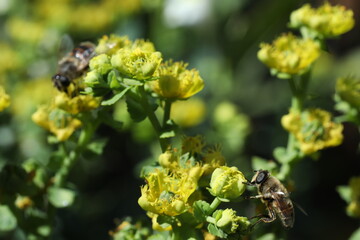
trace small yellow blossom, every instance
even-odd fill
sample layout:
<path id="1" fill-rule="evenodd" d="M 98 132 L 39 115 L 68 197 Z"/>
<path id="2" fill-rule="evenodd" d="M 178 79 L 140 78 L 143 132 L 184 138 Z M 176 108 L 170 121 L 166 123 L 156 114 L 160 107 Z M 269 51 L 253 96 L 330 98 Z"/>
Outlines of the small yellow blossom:
<path id="1" fill-rule="evenodd" d="M 172 170 L 175 170 L 179 168 L 179 154 L 176 149 L 167 149 L 164 153 L 160 154 L 158 161 L 160 165 L 164 168 Z"/>
<path id="2" fill-rule="evenodd" d="M 120 49 L 126 47 L 131 46 L 132 42 L 129 40 L 127 36 L 118 36 L 113 34 L 109 36 L 105 35 L 100 39 L 98 45 L 95 50 L 97 52 L 96 53 L 100 54 L 104 53 L 110 56 L 114 54 Z"/>
<path id="3" fill-rule="evenodd" d="M 51 107 L 47 106 L 43 106 L 38 108 L 38 109 L 32 116 L 32 120 L 37 124 L 53 133 L 57 137 L 59 141 L 64 141 L 68 139 L 72 134 L 75 130 L 81 126 L 81 121 L 77 119 L 72 117 L 71 115 L 64 111 Z"/>
<path id="4" fill-rule="evenodd" d="M 327 2 L 325 4 L 316 9 L 311 7 L 310 4 L 306 4 L 299 9 L 295 11 L 291 14 L 290 21 L 290 26 L 294 28 L 305 28 L 307 29 L 320 38 L 335 37 L 347 32 L 352 29 L 355 23 L 352 10 L 348 10 L 343 6 L 339 5 L 333 6 Z"/>
<path id="5" fill-rule="evenodd" d="M 138 80 L 149 80 L 154 77 L 154 73 L 155 73 L 162 60 L 161 53 L 159 52 L 150 52 L 144 51 L 139 48 L 132 50 L 127 48 L 123 48 L 119 50 L 112 56 L 111 61 L 112 66 L 116 68 L 120 73 L 128 77 Z"/>
<path id="6" fill-rule="evenodd" d="M 160 96 L 165 98 L 174 99 L 185 99 L 190 97 L 202 90 L 204 86 L 203 80 L 196 69 L 187 70 L 188 63 L 180 62 L 174 62 L 170 60 L 161 65 L 158 70 L 159 78 L 160 79 L 150 82 L 150 86 L 152 90 Z"/>
<path id="7" fill-rule="evenodd" d="M 279 37 L 271 44 L 262 43 L 258 52 L 258 58 L 271 69 L 275 70 L 280 73 L 293 74 L 300 74 L 304 73 L 313 62 L 319 57 L 320 53 L 320 48 L 317 43 L 310 39 L 302 39 L 295 36 L 289 33 Z"/>
<path id="8" fill-rule="evenodd" d="M 342 133 L 343 127 L 341 124 L 332 122 L 331 119 L 331 115 L 329 112 L 319 109 L 312 109 L 302 112 L 301 114 L 295 111 L 292 111 L 288 114 L 282 117 L 281 122 L 283 127 L 294 135 L 297 140 L 299 144 L 300 150 L 305 154 L 311 154 L 325 148 L 338 145 L 342 143 L 343 137 Z"/>
<path id="9" fill-rule="evenodd" d="M 70 98 L 66 93 L 60 92 L 62 93 L 57 94 L 54 99 L 54 103 L 56 107 L 65 111 L 71 114 L 77 114 L 81 112 L 89 111 L 98 107 L 100 103 L 100 99 L 96 98 L 91 95 L 79 95 L 72 98 Z"/>
<path id="10" fill-rule="evenodd" d="M 242 195 L 246 188 L 246 185 L 243 183 L 247 181 L 246 180 L 243 174 L 235 167 L 231 167 L 223 166 L 216 169 L 212 174 L 209 191 L 212 195 L 225 200 L 233 200 L 237 198 Z"/>
<path id="11" fill-rule="evenodd" d="M 189 202 L 189 198 L 192 193 L 196 190 L 197 185 L 197 181 L 185 173 L 169 173 L 165 171 L 156 170 L 148 175 L 146 179 L 147 184 L 141 188 L 141 196 L 138 201 L 139 205 L 145 210 L 153 213 L 161 215 L 176 216 L 188 210 L 192 206 Z"/>
<path id="12" fill-rule="evenodd" d="M 336 83 L 336 92 L 342 100 L 348 102 L 348 103 L 356 108 L 360 108 L 360 79 L 358 78 L 349 77 L 345 77 L 343 78 L 339 78 Z"/>
<path id="13" fill-rule="evenodd" d="M 185 101 L 174 101 L 171 107 L 171 117 L 174 122 L 180 126 L 184 128 L 187 128 L 195 126 L 201 123 L 204 119 L 206 108 L 204 101 L 199 98 L 191 98 Z"/>
<path id="14" fill-rule="evenodd" d="M 2 111 L 10 105 L 10 98 L 8 94 L 7 95 L 3 87 L 1 85 L 0 87 L 0 112 Z"/>

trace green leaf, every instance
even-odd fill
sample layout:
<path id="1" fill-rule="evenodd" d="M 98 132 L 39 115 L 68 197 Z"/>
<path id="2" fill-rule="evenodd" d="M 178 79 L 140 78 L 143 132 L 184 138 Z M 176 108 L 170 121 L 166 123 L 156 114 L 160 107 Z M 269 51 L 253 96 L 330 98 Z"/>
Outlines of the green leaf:
<path id="1" fill-rule="evenodd" d="M 2 205 L 0 205 L 0 231 L 10 231 L 16 228 L 17 224 L 17 220 L 14 215 L 11 211 L 8 206 Z"/>
<path id="2" fill-rule="evenodd" d="M 133 98 L 127 97 L 126 99 L 127 109 L 132 119 L 136 122 L 140 122 L 144 120 L 147 116 L 141 104 Z"/>
<path id="3" fill-rule="evenodd" d="M 47 192 L 49 201 L 56 207 L 59 208 L 64 208 L 72 205 L 74 201 L 76 195 L 74 191 L 68 189 L 55 187 L 50 187 Z"/>
<path id="4" fill-rule="evenodd" d="M 127 78 L 123 78 L 124 85 L 125 84 L 129 86 L 140 86 L 144 85 L 144 83 L 138 80 Z"/>
<path id="5" fill-rule="evenodd" d="M 277 167 L 275 162 L 271 161 L 255 156 L 252 159 L 252 168 L 255 170 L 259 170 L 261 169 L 271 171 Z"/>
<path id="6" fill-rule="evenodd" d="M 91 152 L 96 154 L 98 155 L 102 154 L 103 150 L 107 143 L 108 139 L 98 139 L 94 141 L 87 145 L 87 150 L 91 151 Z"/>
<path id="7" fill-rule="evenodd" d="M 161 133 L 162 134 L 158 137 L 163 138 L 170 138 L 175 136 L 176 134 L 174 130 L 171 130 Z"/>
<path id="8" fill-rule="evenodd" d="M 351 198 L 352 192 L 350 187 L 348 186 L 338 186 L 336 189 L 339 194 L 343 200 L 347 202 L 348 203 L 352 202 L 351 201 Z"/>
<path id="9" fill-rule="evenodd" d="M 283 147 L 278 147 L 274 149 L 273 154 L 275 158 L 276 159 L 281 163 L 288 163 L 297 159 L 298 157 L 298 151 L 292 149 L 289 151 L 287 151 L 287 149 Z"/>
<path id="10" fill-rule="evenodd" d="M 211 214 L 211 211 L 210 204 L 205 201 L 201 200 L 197 200 L 199 201 L 194 202 L 193 206 L 194 208 L 194 215 L 196 219 L 200 222 L 203 222 L 207 219 L 205 218 Z"/>
<path id="11" fill-rule="evenodd" d="M 109 106 L 114 104 L 124 96 L 128 90 L 129 90 L 133 87 L 128 87 L 126 88 L 122 91 L 116 94 L 111 98 L 107 100 L 101 102 L 101 105 L 104 106 Z"/>
<path id="12" fill-rule="evenodd" d="M 227 234 L 223 231 L 215 226 L 215 225 L 211 223 L 209 224 L 208 225 L 208 229 L 209 233 L 211 233 L 213 235 L 217 236 L 221 238 L 226 238 L 227 236 Z"/>

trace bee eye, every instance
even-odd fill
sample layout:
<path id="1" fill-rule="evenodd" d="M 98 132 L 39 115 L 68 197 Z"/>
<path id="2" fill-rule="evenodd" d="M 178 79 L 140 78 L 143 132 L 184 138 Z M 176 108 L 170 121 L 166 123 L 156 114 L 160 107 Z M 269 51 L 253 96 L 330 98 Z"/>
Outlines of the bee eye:
<path id="1" fill-rule="evenodd" d="M 256 178 L 256 183 L 258 184 L 262 183 L 265 179 L 266 177 L 266 173 L 264 172 L 260 172 Z"/>

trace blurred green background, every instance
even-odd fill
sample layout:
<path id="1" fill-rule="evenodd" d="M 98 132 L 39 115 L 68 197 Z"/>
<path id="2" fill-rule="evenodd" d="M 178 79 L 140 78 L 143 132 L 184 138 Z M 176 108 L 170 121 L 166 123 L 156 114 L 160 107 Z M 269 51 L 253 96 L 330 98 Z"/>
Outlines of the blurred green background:
<path id="1" fill-rule="evenodd" d="M 197 97 L 204 103 L 200 107 L 205 114 L 198 119 L 199 124 L 185 130 L 188 135 L 204 134 L 207 142 L 213 144 L 220 143 L 229 165 L 236 165 L 249 179 L 253 174 L 250 164 L 251 157 L 256 155 L 271 160 L 274 147 L 286 145 L 287 134 L 280 125 L 280 117 L 287 113 L 290 103 L 290 91 L 285 81 L 274 78 L 256 56 L 260 42 L 269 42 L 283 32 L 288 32 L 287 25 L 290 13 L 306 2 L 316 5 L 323 1 L 274 0 L 122 0 L 0 0 L 0 83 L 10 95 L 12 103 L 9 109 L 0 114 L 0 163 L 2 167 L 7 162 L 20 163 L 29 158 L 42 162 L 49 161 L 49 154 L 53 149 L 47 143 L 47 133 L 31 121 L 31 115 L 39 104 L 48 101 L 53 93 L 51 76 L 56 72 L 59 44 L 63 35 L 68 34 L 76 44 L 82 41 L 96 41 L 105 34 L 128 35 L 130 39 L 142 38 L 149 39 L 163 55 L 165 59 L 183 60 L 199 70 L 205 82 L 205 88 Z M 130 216 L 136 218 L 145 218 L 145 213 L 137 204 L 143 180 L 138 177 L 140 167 L 144 160 L 155 161 L 160 149 L 147 122 L 132 124 L 123 109 L 124 105 L 119 103 L 114 113 L 114 117 L 126 123 L 123 132 L 116 132 L 105 126 L 101 127 L 97 137 L 109 139 L 101 159 L 80 159 L 69 179 L 78 188 L 79 196 L 73 207 L 59 211 L 57 234 L 60 239 L 109 239 L 108 231 L 116 227 L 115 220 Z M 347 239 L 358 226 L 360 221 L 347 217 L 345 211 L 346 203 L 341 199 L 335 189 L 337 185 L 346 185 L 351 176 L 360 174 L 360 162 L 358 148 L 360 138 L 357 127 L 349 123 L 344 126 L 345 141 L 341 146 L 323 151 L 321 158 L 317 161 L 306 159 L 297 165 L 293 176 L 295 187 L 292 198 L 304 208 L 309 216 L 296 212 L 297 217 L 294 228 L 287 232 L 289 239 Z M 336 78 L 351 74 L 360 76 L 360 27 L 357 23 L 354 29 L 340 38 L 328 41 L 330 54 L 325 54 L 316 62 L 307 106 L 319 106 L 334 113 L 333 95 Z M 355 0 L 329 1 L 342 4 L 355 11 L 355 19 L 359 22 L 360 1 Z M 231 205 L 241 214 L 249 217 L 254 214 L 253 202 L 250 208 Z M 275 225 L 280 228 L 280 222 L 260 226 L 271 232 Z M 177 114 L 192 118 L 191 112 L 179 110 Z M 194 106 L 191 111 L 199 112 L 199 106 Z"/>

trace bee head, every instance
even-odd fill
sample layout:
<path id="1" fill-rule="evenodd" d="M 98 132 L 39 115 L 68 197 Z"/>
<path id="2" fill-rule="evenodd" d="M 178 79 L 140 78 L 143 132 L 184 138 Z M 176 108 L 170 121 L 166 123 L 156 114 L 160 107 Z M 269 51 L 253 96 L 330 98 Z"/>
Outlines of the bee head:
<path id="1" fill-rule="evenodd" d="M 270 173 L 266 170 L 257 170 L 251 181 L 251 184 L 260 184 L 264 182 L 269 177 Z"/>
<path id="2" fill-rule="evenodd" d="M 61 91 L 62 90 L 66 89 L 70 84 L 70 79 L 68 77 L 61 74 L 57 74 L 52 77 L 52 78 L 54 85 L 57 89 Z"/>

